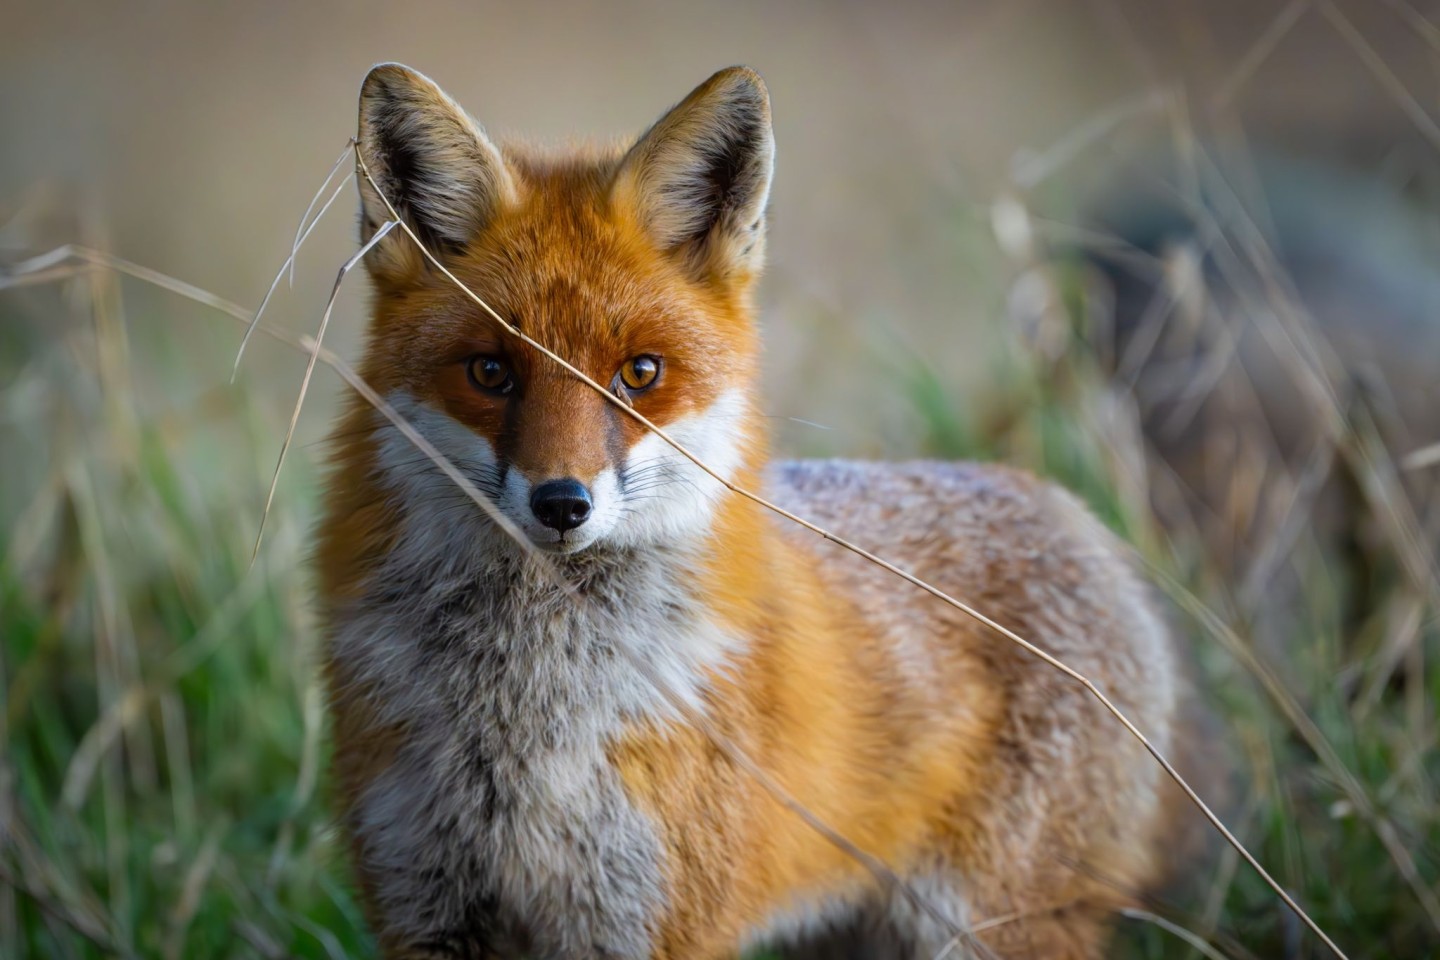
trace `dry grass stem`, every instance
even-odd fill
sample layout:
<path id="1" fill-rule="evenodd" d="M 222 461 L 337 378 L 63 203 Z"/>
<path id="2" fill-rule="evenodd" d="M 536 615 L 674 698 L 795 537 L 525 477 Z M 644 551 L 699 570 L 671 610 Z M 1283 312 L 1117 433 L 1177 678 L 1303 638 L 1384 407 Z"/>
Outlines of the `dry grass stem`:
<path id="1" fill-rule="evenodd" d="M 1346 42 L 1351 45 L 1358 57 L 1373 74 L 1382 87 L 1405 113 L 1419 131 L 1435 148 L 1440 149 L 1440 127 L 1408 89 L 1405 84 L 1394 72 L 1354 24 L 1332 0 L 1321 0 L 1322 13 Z"/>
<path id="2" fill-rule="evenodd" d="M 1182 940 L 1192 948 L 1210 960 L 1230 960 L 1226 956 L 1197 933 L 1152 912 L 1134 908 L 1124 908 L 1119 912 L 1126 918 L 1151 924 Z"/>
<path id="3" fill-rule="evenodd" d="M 295 238 L 292 243 L 291 254 L 287 261 L 290 286 L 294 285 L 294 263 L 296 255 L 306 236 L 323 217 L 334 197 L 323 206 L 306 228 L 306 223 L 315 207 L 317 201 L 349 156 L 352 146 L 348 144 L 337 156 L 321 185 L 316 191 L 297 225 Z M 341 187 L 353 178 L 354 172 L 352 167 L 342 181 Z"/>
<path id="4" fill-rule="evenodd" d="M 1217 112 L 1228 107 L 1235 96 L 1248 82 L 1313 4 L 1313 0 L 1292 0 L 1275 17 L 1220 85 L 1211 98 L 1211 108 Z"/>
<path id="5" fill-rule="evenodd" d="M 1396 834 L 1393 824 L 1380 813 L 1378 806 L 1323 733 L 1276 675 L 1257 655 L 1220 617 L 1189 590 L 1164 571 L 1147 562 L 1149 569 L 1170 597 L 1199 623 L 1255 678 L 1294 730 L 1333 776 L 1352 806 L 1381 842 L 1397 869 L 1410 887 L 1433 925 L 1440 932 L 1440 899 L 1421 876 L 1413 855 Z"/>
<path id="6" fill-rule="evenodd" d="M 314 348 L 310 351 L 298 394 L 274 470 L 262 512 L 252 556 L 252 562 L 258 557 L 266 521 L 269 515 L 285 458 L 292 441 L 319 356 L 320 349 L 345 277 L 397 224 L 394 220 L 380 226 L 375 233 L 339 270 L 314 340 Z M 255 329 L 253 321 L 249 330 Z"/>
<path id="7" fill-rule="evenodd" d="M 1440 442 L 1414 450 L 1406 455 L 1400 463 L 1405 471 L 1416 471 L 1440 465 Z"/>
<path id="8" fill-rule="evenodd" d="M 232 367 L 231 380 L 233 384 L 249 341 L 265 312 L 270 300 L 288 271 L 292 287 L 294 265 L 301 247 L 353 177 L 353 173 L 347 173 L 307 226 L 305 218 L 301 220 L 289 255 L 280 267 L 255 312 L 252 320 L 241 340 Z M 338 164 L 345 159 L 343 154 L 315 196 L 306 212 L 306 218 L 320 195 L 333 177 Z"/>

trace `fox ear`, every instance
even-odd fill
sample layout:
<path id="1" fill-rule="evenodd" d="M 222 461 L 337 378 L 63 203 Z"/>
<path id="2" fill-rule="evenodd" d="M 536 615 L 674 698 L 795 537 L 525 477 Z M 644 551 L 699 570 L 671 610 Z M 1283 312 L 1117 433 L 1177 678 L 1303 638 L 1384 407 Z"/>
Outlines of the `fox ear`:
<path id="1" fill-rule="evenodd" d="M 698 278 L 758 272 L 763 262 L 764 218 L 772 174 L 774 148 L 768 92 L 758 73 L 743 67 L 732 67 L 716 73 L 651 127 L 623 158 L 614 185 L 613 201 L 632 208 L 658 247 L 679 256 Z"/>
<path id="2" fill-rule="evenodd" d="M 358 175 L 362 211 L 361 238 L 367 242 L 382 223 L 393 218 L 380 192 L 437 256 L 467 244 L 502 206 L 514 201 L 517 188 L 499 151 L 476 122 L 427 77 L 400 64 L 388 63 L 374 66 L 363 81 L 360 97 L 358 148 L 373 185 L 361 170 Z M 398 231 L 382 242 L 375 264 L 395 267 L 414 266 L 409 258 L 424 259 Z"/>

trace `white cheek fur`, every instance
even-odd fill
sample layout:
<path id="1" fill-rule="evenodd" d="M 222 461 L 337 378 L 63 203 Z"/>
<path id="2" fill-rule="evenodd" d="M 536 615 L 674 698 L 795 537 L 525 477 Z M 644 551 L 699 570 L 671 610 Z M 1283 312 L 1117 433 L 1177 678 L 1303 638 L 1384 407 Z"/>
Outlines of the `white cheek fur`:
<path id="1" fill-rule="evenodd" d="M 648 434 L 629 450 L 626 468 L 658 471 L 659 481 L 635 485 L 644 488 L 630 493 L 624 517 L 610 538 L 619 545 L 634 546 L 658 542 L 671 542 L 707 532 L 716 506 L 726 487 L 683 455 L 658 435 Z M 746 433 L 743 427 L 750 410 L 744 394 L 737 389 L 722 393 L 706 410 L 680 419 L 665 427 L 665 432 L 726 480 L 732 480 L 742 463 Z"/>
<path id="2" fill-rule="evenodd" d="M 624 468 L 626 479 L 614 468 L 606 468 L 589 482 L 593 508 L 590 520 L 564 537 L 569 552 L 600 543 L 629 548 L 657 543 L 673 544 L 707 533 L 724 485 L 654 434 L 648 434 L 629 450 Z M 531 479 L 514 467 L 503 470 L 490 443 L 453 419 L 400 391 L 387 398 L 391 406 L 483 491 L 494 498 L 494 504 L 536 544 L 552 547 L 560 543 L 561 535 L 537 521 L 530 508 Z M 723 392 L 709 408 L 666 425 L 666 432 L 728 481 L 742 464 L 745 438 L 744 421 L 751 411 L 741 390 Z M 439 468 L 425 462 L 409 439 L 386 423 L 379 432 L 379 467 L 397 493 L 412 505 L 429 502 L 447 505 L 443 520 L 437 516 L 434 536 L 442 540 L 455 533 L 455 518 L 468 516 L 462 507 L 452 512 L 449 506 L 465 496 Z"/>
<path id="3" fill-rule="evenodd" d="M 453 466 L 499 506 L 504 497 L 493 498 L 500 467 L 495 451 L 490 443 L 447 415 L 422 403 L 408 393 L 396 391 L 387 396 L 386 400 L 395 412 L 416 430 Z M 398 497 L 411 504 L 430 502 L 449 505 L 458 498 L 468 500 L 468 495 L 406 436 L 377 412 L 378 469 Z M 466 513 L 446 510 L 452 520 Z"/>

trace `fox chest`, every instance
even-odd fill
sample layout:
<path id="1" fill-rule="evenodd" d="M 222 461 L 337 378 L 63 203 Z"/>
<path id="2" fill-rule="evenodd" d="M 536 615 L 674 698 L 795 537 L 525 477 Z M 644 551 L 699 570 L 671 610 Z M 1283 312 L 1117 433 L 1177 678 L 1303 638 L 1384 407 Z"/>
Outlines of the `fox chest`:
<path id="1" fill-rule="evenodd" d="M 426 939 L 439 935 L 483 947 L 541 957 L 638 957 L 648 955 L 646 931 L 662 899 L 662 851 L 652 824 L 631 805 L 603 757 L 567 751 L 516 756 L 488 753 L 483 737 L 459 735 L 406 744 L 389 770 L 370 786 L 359 803 L 357 834 L 369 866 L 380 877 L 379 894 L 394 926 Z"/>
<path id="2" fill-rule="evenodd" d="M 630 802 L 606 756 L 606 746 L 645 711 L 617 643 L 634 641 L 567 612 L 532 610 L 529 617 L 502 621 L 466 602 L 418 624 L 396 614 L 363 617 L 340 630 L 339 644 L 361 647 L 384 635 L 390 638 L 383 666 L 366 681 L 383 720 L 404 732 L 389 764 L 356 795 L 349 820 L 366 876 L 391 929 L 420 940 L 466 944 L 461 953 L 491 949 L 540 957 L 633 957 L 649 955 L 648 931 L 664 899 L 662 846 L 655 825 Z"/>

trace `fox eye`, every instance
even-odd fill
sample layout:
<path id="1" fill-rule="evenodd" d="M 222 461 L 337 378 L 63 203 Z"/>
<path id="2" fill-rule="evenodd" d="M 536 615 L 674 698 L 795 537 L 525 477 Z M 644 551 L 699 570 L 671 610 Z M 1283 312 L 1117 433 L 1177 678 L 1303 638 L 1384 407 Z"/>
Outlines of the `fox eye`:
<path id="1" fill-rule="evenodd" d="M 483 391 L 496 394 L 507 394 L 514 388 L 514 381 L 510 370 L 503 360 L 493 356 L 482 355 L 471 358 L 467 363 L 467 373 L 472 385 Z"/>
<path id="2" fill-rule="evenodd" d="M 660 358 L 650 355 L 640 355 L 625 362 L 618 374 L 619 380 L 630 392 L 641 392 L 654 385 L 658 378 L 661 370 Z"/>

